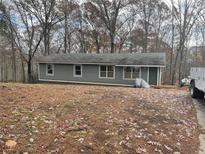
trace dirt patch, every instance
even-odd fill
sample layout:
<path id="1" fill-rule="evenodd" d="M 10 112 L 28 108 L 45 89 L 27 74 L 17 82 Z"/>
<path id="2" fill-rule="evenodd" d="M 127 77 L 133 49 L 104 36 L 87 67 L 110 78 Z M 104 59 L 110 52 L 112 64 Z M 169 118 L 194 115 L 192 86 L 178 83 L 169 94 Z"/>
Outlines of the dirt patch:
<path id="1" fill-rule="evenodd" d="M 199 129 L 196 117 L 196 112 L 191 100 L 186 90 L 172 89 L 140 89 L 113 87 L 74 85 L 46 85 L 0 84 L 0 152 L 15 153 L 22 153 L 24 152 L 33 153 L 88 153 L 172 153 L 177 152 L 186 154 L 189 153 L 197 153 L 199 142 L 198 144 Z M 17 145 L 13 148 L 9 149 L 5 144 L 8 140 L 16 141 Z"/>

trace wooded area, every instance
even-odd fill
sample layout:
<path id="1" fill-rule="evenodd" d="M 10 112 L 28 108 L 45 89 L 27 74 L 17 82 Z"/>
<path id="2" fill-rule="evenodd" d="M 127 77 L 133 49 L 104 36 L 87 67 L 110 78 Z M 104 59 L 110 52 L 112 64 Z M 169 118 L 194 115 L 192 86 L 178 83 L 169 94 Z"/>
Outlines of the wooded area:
<path id="1" fill-rule="evenodd" d="M 8 1 L 0 0 L 0 52 L 1 56 L 0 61 L 0 80 L 5 81 L 9 80 L 16 81 L 18 80 L 31 82 L 34 81 L 35 68 L 33 63 L 36 56 L 41 55 L 80 53 L 106 53 L 163 52 L 167 53 L 167 66 L 164 72 L 164 82 L 172 84 L 189 75 L 189 68 L 193 65 L 200 65 L 205 64 L 205 14 L 204 0 L 169 0 L 165 1 L 161 0 L 100 0 L 37 0 L 12 0 Z M 6 61 L 3 55 L 8 56 Z M 7 77 L 9 73 L 11 77 Z M 19 73 L 22 75 L 19 78 Z"/>

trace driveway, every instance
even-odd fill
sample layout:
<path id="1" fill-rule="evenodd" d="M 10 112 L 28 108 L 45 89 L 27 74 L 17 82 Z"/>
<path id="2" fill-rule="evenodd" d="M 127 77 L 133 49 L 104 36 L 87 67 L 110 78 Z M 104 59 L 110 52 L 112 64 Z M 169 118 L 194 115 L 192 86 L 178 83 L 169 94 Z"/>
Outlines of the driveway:
<path id="1" fill-rule="evenodd" d="M 195 100 L 193 99 L 195 106 L 197 110 L 197 117 L 200 127 L 201 125 L 201 130 L 202 130 L 200 135 L 199 137 L 200 143 L 199 150 L 199 154 L 204 154 L 205 152 L 205 101 L 199 100 L 201 101 Z"/>

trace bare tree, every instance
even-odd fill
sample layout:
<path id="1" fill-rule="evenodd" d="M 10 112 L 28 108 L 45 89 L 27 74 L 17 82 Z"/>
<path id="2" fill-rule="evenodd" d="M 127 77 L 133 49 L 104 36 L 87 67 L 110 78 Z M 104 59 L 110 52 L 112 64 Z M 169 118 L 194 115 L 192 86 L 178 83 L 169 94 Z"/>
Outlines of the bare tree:
<path id="1" fill-rule="evenodd" d="M 184 59 L 185 53 L 186 42 L 189 37 L 191 33 L 191 31 L 196 22 L 199 17 L 200 14 L 204 8 L 204 4 L 203 0 L 182 0 L 184 1 L 179 0 L 176 2 L 172 0 L 171 0 L 172 4 L 174 7 L 174 16 L 176 21 L 176 25 L 177 31 L 179 35 L 179 40 L 178 47 L 174 64 L 173 72 L 173 76 L 175 76 L 177 64 L 178 59 L 179 60 L 178 79 L 181 80 L 183 74 L 182 71 L 185 68 L 182 68 L 182 64 Z"/>
<path id="2" fill-rule="evenodd" d="M 130 35 L 132 31 L 136 28 L 136 18 L 135 14 L 136 15 L 134 11 L 133 14 L 131 18 L 126 18 L 128 19 L 130 19 L 126 21 L 126 25 L 125 23 L 124 26 L 117 31 L 117 36 L 119 39 L 119 43 L 118 52 L 121 53 L 123 49 L 123 47 L 127 42 L 127 48 L 129 48 L 128 51 L 131 50 L 132 47 L 132 43 L 129 40 Z M 129 51 L 131 52 L 133 51 Z"/>
<path id="3" fill-rule="evenodd" d="M 170 72 L 171 82 L 172 86 L 174 83 L 173 68 L 173 64 L 174 50 L 174 45 L 175 35 L 175 31 L 174 16 L 174 7 L 172 3 L 172 7 L 171 20 L 171 49 L 170 64 Z"/>
<path id="4" fill-rule="evenodd" d="M 103 22 L 105 26 L 108 31 L 110 39 L 110 51 L 111 53 L 115 53 L 115 41 L 117 26 L 118 22 L 118 18 L 121 11 L 128 3 L 126 0 L 115 0 L 111 1 L 107 0 L 100 0 L 102 1 L 96 0 L 92 0 L 93 6 L 95 6 L 96 7 L 92 9 L 95 10 Z"/>
<path id="5" fill-rule="evenodd" d="M 62 11 L 62 15 L 64 16 L 63 24 L 64 34 L 64 53 L 70 53 L 71 51 L 71 35 L 73 31 L 72 29 L 69 21 L 72 20 L 72 17 L 71 17 L 74 10 L 76 10 L 77 7 L 78 9 L 78 4 L 74 1 L 76 0 L 62 0 L 59 2 L 59 6 L 60 14 Z"/>
<path id="6" fill-rule="evenodd" d="M 24 2 L 29 6 L 28 8 L 31 13 L 35 16 L 39 23 L 40 28 L 41 26 L 43 37 L 44 49 L 44 53 L 45 55 L 49 55 L 50 53 L 50 34 L 53 27 L 55 25 L 61 21 L 62 21 L 64 17 L 59 17 L 58 9 L 56 8 L 57 6 L 56 0 L 37 0 L 39 1 L 33 0 L 29 0 Z"/>
<path id="7" fill-rule="evenodd" d="M 18 23 L 13 23 L 9 20 L 11 33 L 16 47 L 17 47 L 21 54 L 22 58 L 26 61 L 28 69 L 27 71 L 28 75 L 28 81 L 31 82 L 33 81 L 32 70 L 32 61 L 35 54 L 36 53 L 41 41 L 43 37 L 43 35 L 41 34 L 39 34 L 39 32 L 36 28 L 35 19 L 31 12 L 29 10 L 27 4 L 20 0 L 12 0 L 13 11 L 18 14 L 19 18 Z M 14 26 L 14 24 L 22 24 L 18 26 Z M 6 19 L 11 19 L 7 13 L 8 18 Z M 24 28 L 19 28 L 19 26 Z"/>
<path id="8" fill-rule="evenodd" d="M 101 19 L 100 17 L 99 19 L 98 12 L 97 13 L 95 9 L 96 9 L 94 5 L 90 2 L 86 2 L 88 3 L 84 3 L 85 13 L 85 21 L 89 28 L 90 33 L 91 37 L 92 38 L 95 45 L 96 51 L 96 53 L 100 53 L 101 45 L 102 41 L 101 43 L 101 35 L 104 31 L 105 33 L 105 27 L 102 20 Z"/>
<path id="9" fill-rule="evenodd" d="M 152 16 L 153 16 L 155 8 L 157 1 L 155 0 L 136 0 L 134 1 L 136 6 L 137 6 L 137 9 L 139 9 L 139 13 L 140 19 L 143 29 L 144 32 L 142 38 L 143 36 L 143 52 L 147 52 L 148 48 L 148 37 L 150 30 Z"/>
<path id="10" fill-rule="evenodd" d="M 158 52 L 160 51 L 161 42 L 162 42 L 165 36 L 166 36 L 168 32 L 167 31 L 167 24 L 170 20 L 169 21 L 170 17 L 170 10 L 166 3 L 159 1 L 157 2 L 156 2 L 155 6 L 156 8 L 153 13 L 153 17 L 152 21 L 153 19 L 152 26 L 153 27 L 155 34 L 156 32 L 155 43 L 155 51 Z"/>
<path id="11" fill-rule="evenodd" d="M 205 64 L 205 28 L 204 30 L 205 22 L 205 10 L 203 10 L 200 15 L 200 17 L 198 21 L 198 25 L 200 26 L 199 30 L 200 28 L 201 38 L 202 36 L 202 41 L 203 53 L 202 51 L 203 64 Z"/>
<path id="12" fill-rule="evenodd" d="M 10 7 L 7 11 L 6 8 L 6 7 L 1 1 L 0 4 L 0 11 L 1 11 L 0 15 L 1 17 L 0 22 L 0 26 L 1 36 L 5 37 L 4 38 L 4 40 L 9 40 L 10 44 L 11 44 L 12 56 L 12 75 L 13 81 L 16 81 L 16 62 L 15 49 L 14 44 L 13 31 L 11 27 L 12 27 L 12 22 L 10 12 Z M 3 41 L 4 43 L 5 45 L 5 41 Z"/>

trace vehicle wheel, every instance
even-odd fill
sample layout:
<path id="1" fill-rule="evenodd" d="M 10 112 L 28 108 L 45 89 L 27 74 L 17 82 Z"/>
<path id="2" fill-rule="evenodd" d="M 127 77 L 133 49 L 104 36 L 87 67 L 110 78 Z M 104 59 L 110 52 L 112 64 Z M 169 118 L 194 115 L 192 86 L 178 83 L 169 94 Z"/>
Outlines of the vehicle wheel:
<path id="1" fill-rule="evenodd" d="M 195 86 L 195 84 L 193 80 L 190 85 L 190 94 L 192 98 L 204 99 L 204 94 L 205 96 L 204 92 L 198 90 Z"/>
<path id="2" fill-rule="evenodd" d="M 200 99 L 204 99 L 204 94 L 205 96 L 204 92 L 200 91 L 199 90 L 198 97 Z"/>
<path id="3" fill-rule="evenodd" d="M 195 86 L 195 84 L 193 80 L 190 85 L 190 94 L 192 98 L 198 98 L 198 90 Z"/>

